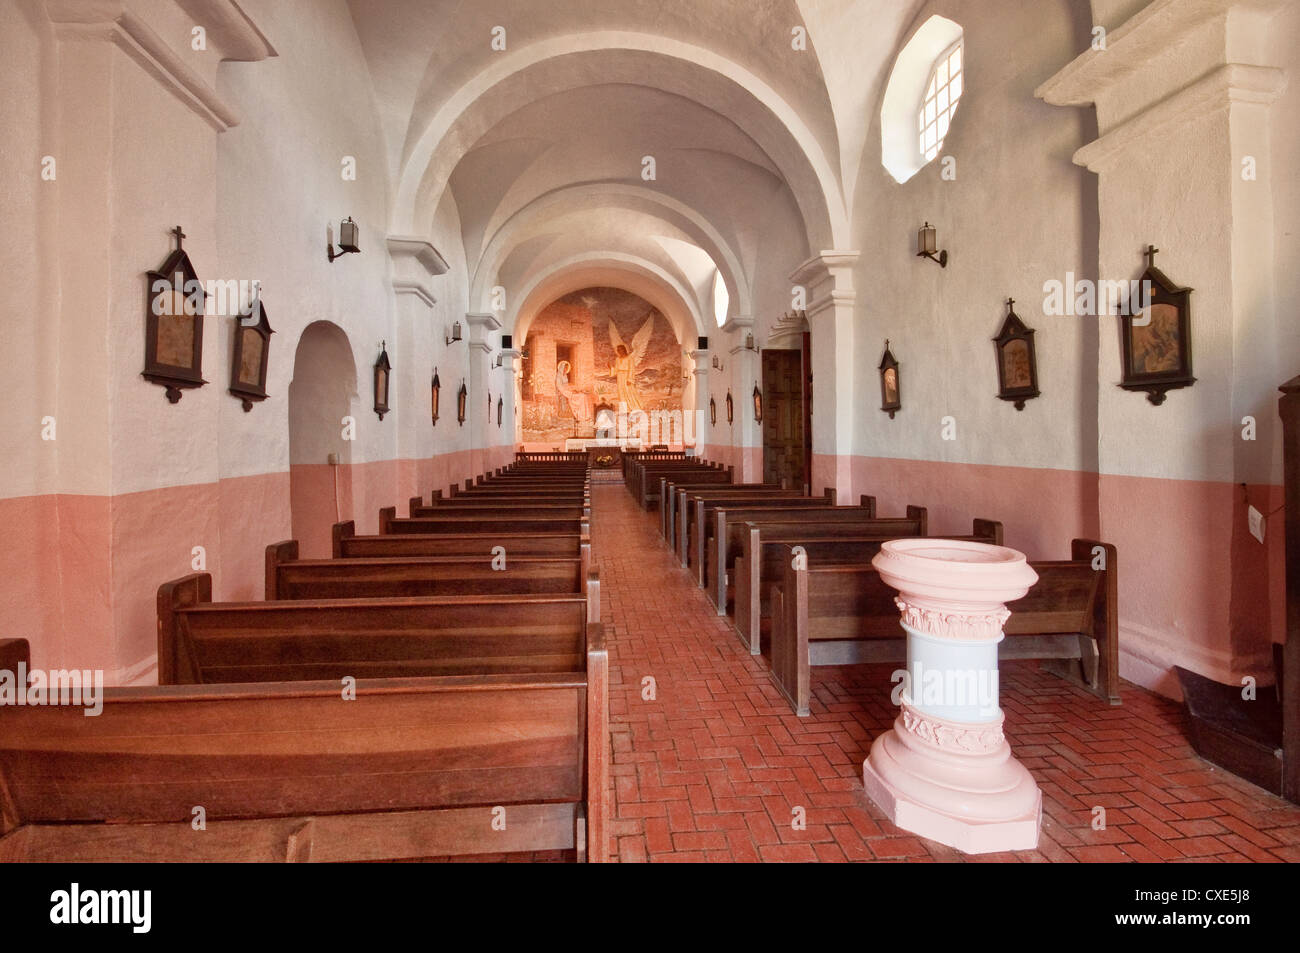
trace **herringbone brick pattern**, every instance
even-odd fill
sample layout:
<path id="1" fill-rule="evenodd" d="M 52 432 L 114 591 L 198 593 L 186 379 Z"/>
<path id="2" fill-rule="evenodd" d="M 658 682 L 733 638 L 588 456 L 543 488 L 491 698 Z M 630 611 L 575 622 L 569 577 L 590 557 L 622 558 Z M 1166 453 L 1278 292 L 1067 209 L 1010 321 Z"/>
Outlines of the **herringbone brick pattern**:
<path id="1" fill-rule="evenodd" d="M 641 513 L 622 486 L 593 486 L 593 546 L 601 577 L 602 612 L 611 659 L 612 853 L 622 861 L 1251 861 L 1300 861 L 1300 810 L 1196 757 L 1187 740 L 1181 706 L 1125 682 L 1123 707 L 1113 708 L 1027 662 L 1003 663 L 1001 699 L 1009 742 L 1044 791 L 1044 818 L 1038 850 L 971 857 L 896 829 L 864 795 L 860 770 L 872 740 L 892 724 L 890 665 L 814 668 L 811 717 L 797 718 L 770 681 L 764 660 L 751 657 L 686 572 L 676 568 L 658 535 L 654 514 Z M 1096 807 L 1105 808 L 1105 829 L 1092 829 Z M 795 829 L 800 808 L 806 829 Z"/>

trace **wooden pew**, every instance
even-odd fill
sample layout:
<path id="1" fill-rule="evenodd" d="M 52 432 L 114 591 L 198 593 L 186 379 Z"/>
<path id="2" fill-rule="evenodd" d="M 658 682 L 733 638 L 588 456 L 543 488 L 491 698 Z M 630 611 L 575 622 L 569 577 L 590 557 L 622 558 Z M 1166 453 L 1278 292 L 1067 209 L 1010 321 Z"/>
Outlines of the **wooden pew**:
<path id="1" fill-rule="evenodd" d="M 284 600 L 261 602 L 211 602 L 211 575 L 202 572 L 163 584 L 157 593 L 159 684 L 187 684 L 454 675 L 472 675 L 572 671 L 581 669 L 588 623 L 599 622 L 599 581 L 593 570 L 587 583 L 587 595 L 502 595 Z"/>
<path id="2" fill-rule="evenodd" d="M 583 545 L 579 557 L 550 557 L 506 556 L 499 559 L 486 552 L 470 556 L 387 557 L 363 559 L 300 559 L 297 540 L 287 540 L 267 546 L 265 557 L 265 599 L 270 600 L 297 599 L 372 598 L 445 595 L 479 595 L 529 593 L 586 594 L 591 547 Z M 599 621 L 598 611 L 589 620 Z"/>
<path id="3" fill-rule="evenodd" d="M 704 587 L 709 578 L 707 564 L 708 543 L 715 527 L 713 516 L 718 509 L 729 509 L 741 513 L 753 512 L 757 515 L 776 510 L 789 510 L 791 519 L 809 517 L 816 518 L 835 507 L 836 491 L 829 487 L 821 497 L 810 497 L 788 491 L 776 493 L 730 493 L 724 489 L 712 491 L 679 491 L 677 501 L 678 525 L 675 537 L 679 562 L 683 568 L 695 567 L 698 586 Z M 841 508 L 861 515 L 861 507 Z"/>
<path id="4" fill-rule="evenodd" d="M 497 545 L 506 549 L 507 559 L 517 556 L 580 556 L 584 546 L 590 548 L 590 538 L 585 526 L 581 532 L 500 532 L 483 536 L 458 533 L 442 534 L 391 534 L 358 536 L 355 532 L 355 522 L 350 520 L 333 524 L 332 528 L 333 558 L 356 558 L 434 556 L 466 556 L 490 554 Z"/>
<path id="5" fill-rule="evenodd" d="M 494 515 L 530 514 L 571 518 L 575 517 L 590 520 L 590 502 L 581 498 L 565 500 L 537 500 L 527 494 L 513 497 L 486 498 L 459 496 L 433 506 L 411 505 L 408 519 L 440 519 L 451 514 Z"/>
<path id="6" fill-rule="evenodd" d="M 796 545 L 803 547 L 805 557 L 814 565 L 868 564 L 885 540 L 899 536 L 870 536 L 862 534 L 860 525 L 850 522 L 809 522 L 795 523 L 779 522 L 779 515 L 771 520 L 749 521 L 741 525 L 739 546 L 730 575 L 734 594 L 734 611 L 728 606 L 727 614 L 733 616 L 734 625 L 743 645 L 754 655 L 760 654 L 770 621 L 771 592 L 782 580 L 784 573 L 783 554 Z M 975 518 L 971 536 L 944 538 L 967 539 L 994 545 L 1003 545 L 1003 527 L 1001 522 Z"/>
<path id="7" fill-rule="evenodd" d="M 379 513 L 379 529 L 381 535 L 407 534 L 489 536 L 529 533 L 550 533 L 589 534 L 589 521 L 581 515 L 580 506 L 570 513 L 558 514 L 535 513 L 528 509 L 501 511 L 450 512 L 431 517 L 409 518 L 397 518 L 395 507 L 383 507 Z"/>
<path id="8" fill-rule="evenodd" d="M 790 495 L 790 491 L 777 484 L 763 483 L 728 483 L 722 480 L 715 480 L 703 482 L 677 481 L 660 476 L 660 531 L 671 550 L 677 552 L 677 525 L 679 521 L 679 511 L 678 500 L 683 492 L 710 491 L 741 493 L 754 493 L 758 495 Z"/>
<path id="9" fill-rule="evenodd" d="M 809 666 L 873 662 L 905 662 L 906 644 L 894 599 L 896 594 L 869 565 L 794 568 L 790 549 L 781 555 L 786 564 L 782 583 L 773 592 L 771 658 L 773 679 L 799 715 L 809 714 Z M 1072 560 L 1031 562 L 1040 579 L 1025 597 L 1009 605 L 1011 612 L 999 650 L 1000 659 L 1048 659 L 1052 670 L 1088 689 L 1110 704 L 1119 705 L 1117 561 L 1115 546 L 1091 540 L 1072 540 Z"/>
<path id="10" fill-rule="evenodd" d="M 343 700 L 338 680 L 106 689 L 102 714 L 87 718 L 79 706 L 25 706 L 0 708 L 0 788 L 6 795 L 0 818 L 0 862 L 211 861 L 339 862 L 575 848 L 578 860 L 606 861 L 608 804 L 608 662 L 600 626 L 591 625 L 581 670 L 567 672 L 356 680 L 354 701 Z M 205 813 L 206 831 L 192 829 L 196 805 Z M 492 829 L 497 808 L 505 808 L 505 830 Z"/>
<path id="11" fill-rule="evenodd" d="M 658 493 L 659 477 L 666 477 L 682 482 L 706 482 L 713 480 L 723 483 L 734 483 L 734 466 L 723 467 L 712 465 L 681 466 L 675 463 L 660 466 L 652 464 L 638 464 L 634 466 L 631 492 L 641 508 L 648 510 L 653 509 L 660 504 Z"/>

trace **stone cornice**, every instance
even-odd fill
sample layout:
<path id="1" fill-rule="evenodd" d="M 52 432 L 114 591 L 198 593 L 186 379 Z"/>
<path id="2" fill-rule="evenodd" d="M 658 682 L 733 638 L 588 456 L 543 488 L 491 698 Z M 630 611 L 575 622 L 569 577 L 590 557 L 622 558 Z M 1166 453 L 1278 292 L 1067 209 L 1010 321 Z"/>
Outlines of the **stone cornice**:
<path id="1" fill-rule="evenodd" d="M 1277 68 L 1231 63 L 1222 66 L 1181 89 L 1148 109 L 1130 118 L 1074 153 L 1074 162 L 1094 172 L 1101 172 L 1113 166 L 1129 150 L 1137 146 L 1149 137 L 1158 135 L 1199 115 L 1239 103 L 1265 105 L 1274 101 L 1286 87 L 1286 74 Z"/>
<path id="2" fill-rule="evenodd" d="M 415 236 L 392 235 L 386 238 L 389 254 L 396 260 L 408 260 L 421 266 L 430 277 L 445 274 L 449 269 L 448 264 L 432 244 L 425 239 Z"/>
<path id="3" fill-rule="evenodd" d="M 1096 103 L 1100 96 L 1148 67 L 1152 49 L 1175 47 L 1204 25 L 1216 19 L 1226 18 L 1234 7 L 1244 7 L 1267 13 L 1280 8 L 1286 0 L 1154 0 L 1121 25 L 1106 34 L 1106 50 L 1096 50 L 1089 48 L 1037 88 L 1033 95 L 1054 106 L 1084 106 Z"/>
<path id="4" fill-rule="evenodd" d="M 120 48 L 197 115 L 219 132 L 239 124 L 240 118 L 236 110 L 143 19 L 127 8 L 123 0 L 46 0 L 46 11 L 60 41 L 109 41 Z M 214 42 L 223 51 L 223 59 L 253 60 L 275 55 L 275 51 L 233 0 L 192 0 L 185 7 L 214 32 Z"/>
<path id="5" fill-rule="evenodd" d="M 857 262 L 860 253 L 856 251 L 843 251 L 825 250 L 796 267 L 789 278 L 796 283 L 805 285 L 831 277 L 835 270 L 852 267 Z"/>

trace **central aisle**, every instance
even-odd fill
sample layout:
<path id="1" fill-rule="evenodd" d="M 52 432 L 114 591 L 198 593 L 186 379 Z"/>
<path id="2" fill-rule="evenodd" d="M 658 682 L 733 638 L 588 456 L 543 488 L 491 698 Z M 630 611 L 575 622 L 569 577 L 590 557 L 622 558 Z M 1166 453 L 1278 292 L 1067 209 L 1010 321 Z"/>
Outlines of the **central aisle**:
<path id="1" fill-rule="evenodd" d="M 1044 819 L 1038 850 L 971 857 L 896 829 L 864 796 L 860 768 L 873 739 L 892 724 L 890 666 L 840 666 L 813 670 L 811 717 L 798 719 L 771 682 L 763 659 L 751 657 L 687 572 L 678 568 L 658 534 L 657 514 L 639 511 L 622 484 L 593 485 L 593 545 L 601 578 L 602 615 L 610 656 L 612 769 L 611 856 L 624 861 L 1003 860 L 1114 861 L 1192 858 L 1226 860 L 1300 860 L 1300 810 L 1200 760 L 1187 743 L 1181 706 L 1125 682 L 1123 707 L 1100 706 L 1094 697 L 1027 662 L 1003 663 L 1000 684 L 1009 740 L 1044 792 Z M 1107 808 L 1107 830 L 1091 829 L 1096 805 Z M 801 831 L 793 823 L 800 814 L 807 820 Z"/>
<path id="2" fill-rule="evenodd" d="M 860 768 L 872 738 L 893 720 L 887 691 L 868 690 L 865 678 L 851 696 L 811 719 L 798 719 L 770 681 L 761 658 L 752 658 L 688 573 L 678 567 L 658 534 L 656 514 L 639 511 L 622 484 L 593 486 L 593 546 L 601 578 L 602 616 L 611 659 L 611 731 L 613 751 L 612 853 L 622 861 L 839 861 L 882 857 L 957 858 L 956 853 L 906 834 L 886 838 L 863 793 Z M 792 828 L 796 806 L 806 815 L 806 830 Z M 643 679 L 653 679 L 654 700 L 643 699 Z"/>

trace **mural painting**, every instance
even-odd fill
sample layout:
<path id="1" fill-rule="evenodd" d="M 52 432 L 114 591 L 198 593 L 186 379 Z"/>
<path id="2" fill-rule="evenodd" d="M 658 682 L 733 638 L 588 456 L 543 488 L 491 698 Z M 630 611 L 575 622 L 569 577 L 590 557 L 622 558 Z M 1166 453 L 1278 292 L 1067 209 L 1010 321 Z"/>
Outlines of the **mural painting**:
<path id="1" fill-rule="evenodd" d="M 682 350 L 666 318 L 643 298 L 618 288 L 600 287 L 580 290 L 561 297 L 542 310 L 531 324 L 526 341 L 521 385 L 522 437 L 525 443 L 557 443 L 569 438 L 594 438 L 598 427 L 610 428 L 622 402 L 628 411 L 681 410 L 683 386 Z"/>

